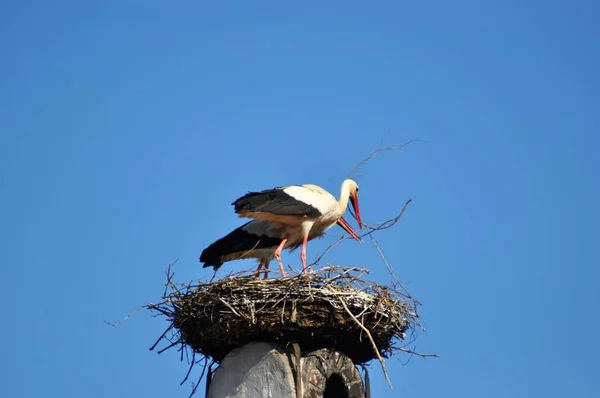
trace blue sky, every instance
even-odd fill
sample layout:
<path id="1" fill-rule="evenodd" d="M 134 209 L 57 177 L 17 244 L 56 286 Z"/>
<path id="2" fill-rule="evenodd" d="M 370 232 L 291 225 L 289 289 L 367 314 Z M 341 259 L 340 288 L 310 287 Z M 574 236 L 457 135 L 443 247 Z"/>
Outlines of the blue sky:
<path id="1" fill-rule="evenodd" d="M 597 374 L 599 311 L 597 243 L 598 239 L 600 82 L 599 5 L 594 2 L 539 1 L 319 2 L 211 2 L 107 1 L 100 4 L 60 1 L 4 2 L 0 20 L 0 236 L 2 259 L 2 396 L 13 397 L 187 396 L 191 385 L 178 386 L 187 369 L 174 351 L 158 355 L 147 350 L 164 329 L 165 321 L 142 312 L 115 329 L 105 324 L 160 296 L 167 264 L 177 259 L 176 277 L 181 280 L 212 277 L 197 261 L 202 248 L 242 223 L 229 204 L 245 192 L 288 184 L 315 183 L 335 193 L 351 168 L 374 149 L 387 131 L 386 145 L 417 138 L 428 141 L 377 157 L 360 172 L 361 212 L 367 224 L 393 217 L 408 198 L 414 199 L 400 225 L 377 236 L 395 272 L 423 304 L 421 315 L 427 331 L 418 335 L 417 349 L 440 354 L 440 359 L 400 358 L 387 361 L 394 389 L 390 391 L 376 362 L 370 366 L 374 397 L 461 397 L 596 396 L 600 386 Z M 390 279 L 374 248 L 348 241 L 329 255 L 330 262 L 371 267 L 371 279 L 387 284 Z M 335 238 L 331 236 L 309 244 L 309 260 Z M 225 265 L 225 272 L 254 266 L 251 261 Z M 286 258 L 293 267 L 300 267 L 298 251 Z"/>

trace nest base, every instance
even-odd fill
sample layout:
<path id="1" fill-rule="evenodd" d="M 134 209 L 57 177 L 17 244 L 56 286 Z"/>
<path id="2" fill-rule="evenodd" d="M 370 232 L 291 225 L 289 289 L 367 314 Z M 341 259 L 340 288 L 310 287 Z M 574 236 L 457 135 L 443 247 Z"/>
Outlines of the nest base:
<path id="1" fill-rule="evenodd" d="M 198 330 L 207 326 L 205 322 L 196 320 L 187 320 L 181 327 L 183 339 L 196 351 L 212 358 L 219 363 L 231 351 L 252 342 L 278 343 L 286 345 L 296 343 L 300 347 L 302 354 L 325 348 L 334 349 L 343 353 L 349 357 L 357 364 L 365 363 L 376 358 L 373 347 L 365 333 L 357 330 L 352 325 L 338 326 L 349 321 L 332 308 L 318 308 L 319 311 L 328 312 L 333 322 L 329 325 L 307 326 L 300 322 L 289 322 L 272 323 L 267 320 L 258 319 L 256 324 L 248 323 L 239 326 L 238 331 L 233 331 L 229 322 L 225 321 L 223 325 L 213 326 L 214 332 L 220 334 L 220 338 L 207 339 L 202 336 L 198 336 Z M 387 357 L 385 351 L 389 346 L 392 335 L 378 335 L 373 337 L 377 346 L 383 348 L 382 356 Z M 314 304 L 309 308 L 305 308 L 303 303 L 301 310 L 312 310 L 319 306 Z"/>
<path id="2" fill-rule="evenodd" d="M 219 362 L 231 351 L 250 342 L 274 342 L 280 344 L 297 343 L 303 352 L 307 352 L 325 348 L 332 348 L 345 354 L 357 364 L 362 364 L 378 357 L 387 357 L 394 351 L 394 340 L 403 340 L 416 315 L 410 302 L 394 294 L 392 289 L 365 281 L 360 278 L 367 271 L 357 268 L 329 267 L 307 275 L 300 275 L 292 278 L 263 280 L 248 276 L 229 277 L 210 283 L 188 286 L 185 291 L 175 290 L 162 304 L 153 307 L 170 318 L 172 325 L 179 333 L 179 341 L 196 352 Z M 351 276 L 353 272 L 362 272 L 360 276 Z"/>

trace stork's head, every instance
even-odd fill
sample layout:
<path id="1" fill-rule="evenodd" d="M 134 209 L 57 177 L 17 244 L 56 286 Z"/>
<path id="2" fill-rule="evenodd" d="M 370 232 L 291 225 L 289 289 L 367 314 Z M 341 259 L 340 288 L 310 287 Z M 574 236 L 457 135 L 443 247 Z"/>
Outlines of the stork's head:
<path id="1" fill-rule="evenodd" d="M 349 200 L 352 206 L 360 229 L 362 230 L 362 224 L 358 202 L 358 197 L 359 189 L 358 185 L 353 179 L 348 179 L 343 182 L 348 188 L 348 192 Z"/>

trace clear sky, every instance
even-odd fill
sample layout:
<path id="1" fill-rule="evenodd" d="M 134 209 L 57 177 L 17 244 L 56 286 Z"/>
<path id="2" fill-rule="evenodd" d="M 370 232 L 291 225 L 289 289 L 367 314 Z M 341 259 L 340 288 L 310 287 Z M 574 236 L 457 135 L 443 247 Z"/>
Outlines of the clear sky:
<path id="1" fill-rule="evenodd" d="M 374 397 L 598 397 L 599 315 L 598 270 L 600 77 L 599 4 L 592 1 L 306 1 L 293 5 L 288 2 L 110 1 L 99 2 L 59 1 L 3 1 L 0 16 L 0 251 L 2 259 L 0 378 L 4 397 L 187 397 L 191 384 L 178 385 L 187 370 L 175 351 L 158 355 L 147 350 L 167 325 L 144 311 L 115 329 L 103 320 L 117 321 L 135 307 L 160 298 L 167 264 L 177 259 L 176 279 L 210 278 L 213 274 L 197 262 L 203 248 L 243 222 L 234 214 L 231 202 L 248 191 L 290 184 L 316 183 L 338 196 L 340 184 L 354 165 L 373 150 L 388 130 L 385 145 L 417 138 L 427 140 L 375 158 L 359 174 L 363 220 L 370 224 L 394 216 L 408 198 L 414 199 L 400 225 L 377 236 L 396 273 L 423 304 L 421 315 L 428 332 L 418 334 L 417 349 L 440 354 L 440 359 L 398 358 L 387 361 L 394 389 L 388 388 L 376 361 L 370 365 Z M 334 263 L 371 267 L 373 280 L 389 283 L 388 273 L 371 245 L 347 241 L 327 257 Z M 309 244 L 309 260 L 336 237 L 330 236 Z M 226 265 L 220 274 L 255 266 L 250 260 Z M 300 267 L 299 251 L 285 257 L 293 267 Z"/>

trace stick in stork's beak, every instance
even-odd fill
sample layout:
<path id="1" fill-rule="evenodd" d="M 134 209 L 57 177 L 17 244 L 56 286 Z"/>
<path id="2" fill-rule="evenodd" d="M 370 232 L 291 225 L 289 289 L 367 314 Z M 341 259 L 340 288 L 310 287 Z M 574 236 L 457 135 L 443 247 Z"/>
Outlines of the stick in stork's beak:
<path id="1" fill-rule="evenodd" d="M 352 195 L 350 199 L 351 204 L 353 208 L 359 227 L 360 230 L 362 230 L 362 223 L 359 210 L 358 199 L 357 195 Z"/>
<path id="2" fill-rule="evenodd" d="M 346 232 L 356 240 L 361 243 L 363 243 L 362 239 L 359 236 L 347 222 L 342 218 L 340 218 L 337 222 Z"/>

